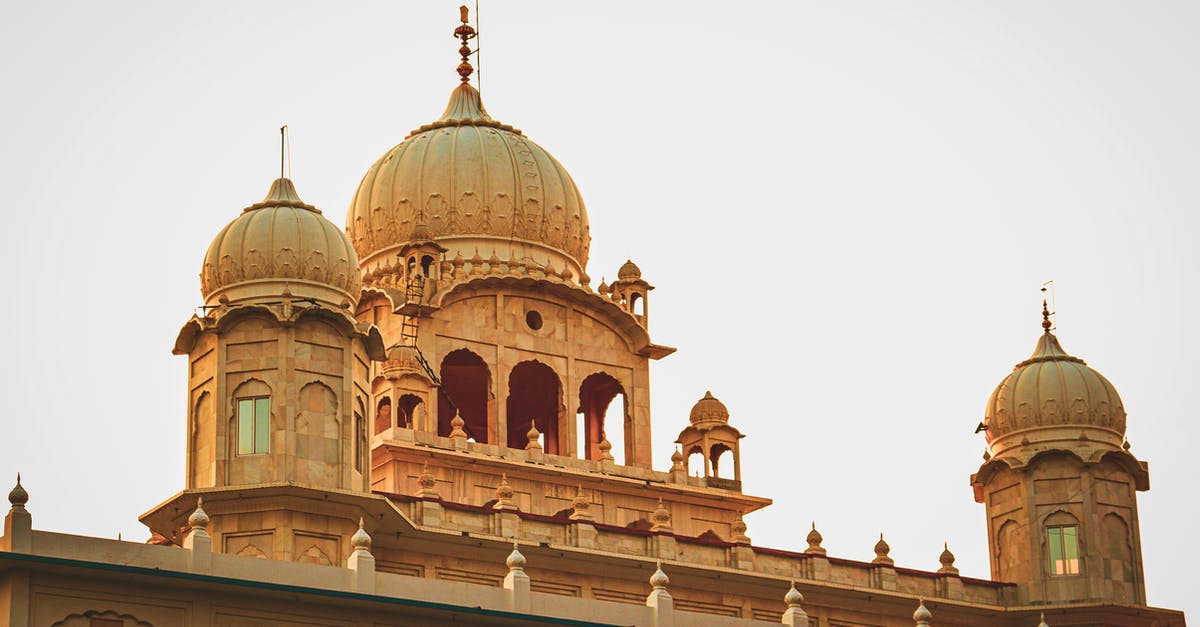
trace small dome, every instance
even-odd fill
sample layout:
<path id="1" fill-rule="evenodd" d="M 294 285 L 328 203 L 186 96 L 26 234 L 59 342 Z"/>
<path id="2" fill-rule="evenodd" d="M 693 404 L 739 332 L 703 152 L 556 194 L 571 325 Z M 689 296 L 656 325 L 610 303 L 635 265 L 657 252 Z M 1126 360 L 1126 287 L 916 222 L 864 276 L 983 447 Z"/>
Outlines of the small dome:
<path id="1" fill-rule="evenodd" d="M 313 207 L 300 199 L 291 180 L 282 177 L 274 181 L 265 199 L 248 207 L 216 236 L 207 250 L 201 272 L 201 288 L 206 304 L 212 305 L 223 300 L 234 302 L 266 298 L 275 299 L 287 291 L 296 299 L 312 298 L 335 306 L 357 302 L 361 289 L 357 255 L 345 234 Z"/>
<path id="2" fill-rule="evenodd" d="M 729 419 L 729 412 L 725 405 L 713 396 L 710 391 L 706 391 L 706 395 L 694 405 L 691 411 L 689 419 L 692 425 L 696 425 L 718 423 L 727 423 Z"/>
<path id="3" fill-rule="evenodd" d="M 639 267 L 630 260 L 627 260 L 620 268 L 618 271 L 618 279 L 623 281 L 640 279 L 642 275 Z"/>
<path id="4" fill-rule="evenodd" d="M 507 258 L 534 258 L 540 263 L 550 260 L 555 267 L 567 267 L 574 276 L 582 276 L 587 261 L 590 237 L 587 214 L 581 194 L 566 169 L 547 152 L 519 130 L 495 120 L 485 110 L 478 91 L 465 81 L 454 90 L 441 119 L 416 129 L 374 163 L 365 174 L 349 207 L 345 229 L 364 264 L 388 259 L 405 244 L 420 239 L 434 239 L 452 250 L 497 249 Z"/>
<path id="5" fill-rule="evenodd" d="M 1082 438 L 1104 442 L 1119 447 L 1123 441 L 1126 425 L 1126 415 L 1120 398 L 1110 382 L 1081 359 L 1070 355 L 1062 348 L 1057 338 L 1046 329 L 1040 338 L 1032 356 L 1016 365 L 1013 371 L 1002 381 L 989 398 L 985 411 L 986 437 L 995 456 L 1012 446 L 1027 443 Z"/>

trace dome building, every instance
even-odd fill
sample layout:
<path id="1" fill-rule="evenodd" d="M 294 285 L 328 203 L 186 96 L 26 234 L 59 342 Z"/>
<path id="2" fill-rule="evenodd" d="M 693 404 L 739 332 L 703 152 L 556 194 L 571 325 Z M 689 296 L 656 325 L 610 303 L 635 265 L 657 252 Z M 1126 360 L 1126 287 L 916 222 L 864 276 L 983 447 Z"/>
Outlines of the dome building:
<path id="1" fill-rule="evenodd" d="M 1031 357 L 1017 364 L 989 397 L 981 429 L 985 430 L 989 451 L 986 461 L 972 479 L 976 500 L 986 505 L 993 578 L 1017 583 L 1020 596 L 1024 602 L 1044 603 L 1062 599 L 1107 598 L 1122 602 L 1145 604 L 1145 590 L 1135 492 L 1149 490 L 1148 465 L 1132 455 L 1125 437 L 1126 412 L 1114 385 L 1082 360 L 1067 353 L 1051 330 L 1050 313 L 1043 301 L 1043 332 Z"/>
<path id="2" fill-rule="evenodd" d="M 460 41 L 459 82 L 442 117 L 413 131 L 371 166 L 361 180 L 342 231 L 300 198 L 291 179 L 278 178 L 264 199 L 247 207 L 212 239 L 199 275 L 203 304 L 178 333 L 173 353 L 187 357 L 185 487 L 139 517 L 153 534 L 145 544 L 33 530 L 30 494 L 17 479 L 0 539 L 0 626 L 139 627 L 158 625 L 376 625 L 579 626 L 1006 627 L 1047 625 L 1185 627 L 1183 613 L 1147 606 L 1135 492 L 1149 489 L 1147 467 L 1128 451 L 1125 408 L 1112 383 L 1061 347 L 1046 313 L 1035 353 L 1005 377 L 987 403 L 983 424 L 989 451 L 971 483 L 986 512 L 992 577 L 963 577 L 948 546 L 929 548 L 927 565 L 897 566 L 883 535 L 862 542 L 871 562 L 829 555 L 815 523 L 794 526 L 807 549 L 754 545 L 745 517 L 773 503 L 744 491 L 740 442 L 729 408 L 708 391 L 688 412 L 664 417 L 682 426 L 668 469 L 655 469 L 650 414 L 650 363 L 675 352 L 649 339 L 648 293 L 654 288 L 631 259 L 593 290 L 588 277 L 589 224 L 582 196 L 563 166 L 520 131 L 491 118 L 470 81 L 473 29 L 464 6 L 455 35 Z M 807 478 L 813 469 L 791 459 L 776 461 L 773 471 Z M 772 427 L 771 437 L 796 429 L 790 416 Z M 910 513 L 880 512 L 882 524 Z"/>

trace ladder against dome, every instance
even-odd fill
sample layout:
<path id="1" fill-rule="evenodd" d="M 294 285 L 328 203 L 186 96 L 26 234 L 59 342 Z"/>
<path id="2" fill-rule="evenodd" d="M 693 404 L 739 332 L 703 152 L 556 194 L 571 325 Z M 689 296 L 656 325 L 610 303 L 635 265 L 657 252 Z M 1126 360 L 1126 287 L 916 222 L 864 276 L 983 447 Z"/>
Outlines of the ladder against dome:
<path id="1" fill-rule="evenodd" d="M 982 466 L 971 478 L 976 501 L 986 504 L 992 579 L 1016 583 L 1021 604 L 1096 601 L 1141 605 L 1146 603 L 1136 492 L 1150 489 L 1147 464 L 1135 458 L 1124 440 L 1126 417 L 1121 400 L 1111 383 L 1082 360 L 1066 353 L 1050 330 L 1049 314 L 1044 306 L 1043 333 L 1032 356 L 1017 365 L 990 396 L 980 430 L 985 430 L 989 451 Z"/>
<path id="2" fill-rule="evenodd" d="M 290 179 L 279 178 L 263 201 L 249 206 L 218 234 L 206 254 L 201 277 L 204 307 L 181 329 L 173 351 L 188 358 L 187 456 L 186 491 L 142 517 L 145 523 L 167 539 L 177 533 L 197 494 L 203 494 L 218 550 L 288 560 L 296 549 L 289 534 L 306 528 L 325 534 L 315 550 L 336 565 L 353 532 L 357 513 L 306 515 L 299 501 L 329 492 L 368 494 L 370 486 L 368 374 L 372 363 L 385 358 L 382 337 L 372 325 L 359 323 L 352 315 L 361 292 L 356 255 L 346 236 L 314 207 L 300 200 Z M 253 495 L 269 493 L 263 502 Z"/>

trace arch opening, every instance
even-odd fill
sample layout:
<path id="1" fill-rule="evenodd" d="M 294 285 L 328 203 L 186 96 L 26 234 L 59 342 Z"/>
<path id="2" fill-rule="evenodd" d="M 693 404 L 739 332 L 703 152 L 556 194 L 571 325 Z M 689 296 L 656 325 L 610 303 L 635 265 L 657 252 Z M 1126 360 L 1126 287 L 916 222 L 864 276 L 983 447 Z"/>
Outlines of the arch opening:
<path id="1" fill-rule="evenodd" d="M 483 359 L 468 349 L 459 349 L 449 353 L 443 361 L 440 370 L 441 385 L 439 389 L 438 418 L 438 436 L 448 437 L 452 430 L 451 422 L 457 409 L 464 422 L 464 429 L 470 438 L 483 444 L 489 442 L 488 421 L 488 406 L 490 382 L 490 373 Z"/>
<path id="2" fill-rule="evenodd" d="M 581 457 L 590 460 L 599 460 L 602 454 L 599 447 L 601 441 L 606 437 L 612 445 L 611 453 L 616 464 L 624 464 L 627 457 L 625 443 L 630 440 L 627 436 L 627 407 L 625 391 L 619 382 L 607 373 L 597 372 L 586 377 L 580 386 L 579 397 L 580 403 L 577 412 L 581 417 L 581 427 L 578 434 L 579 446 L 578 450 Z M 608 412 L 615 400 L 619 400 L 619 411 Z"/>
<path id="3" fill-rule="evenodd" d="M 418 408 L 423 402 L 421 398 L 414 394 L 404 394 L 398 400 L 397 404 L 396 419 L 397 427 L 406 428 L 413 428 L 416 424 Z"/>
<path id="4" fill-rule="evenodd" d="M 630 311 L 636 316 L 641 317 L 645 315 L 645 299 L 640 293 L 634 293 L 630 299 Z"/>
<path id="5" fill-rule="evenodd" d="M 724 444 L 719 443 L 713 445 L 710 450 L 709 460 L 710 460 L 713 477 L 724 478 L 732 478 L 727 476 L 723 476 L 720 472 L 719 467 L 719 461 L 724 453 L 731 452 L 731 448 Z"/>
<path id="6" fill-rule="evenodd" d="M 560 454 L 559 430 L 561 399 L 561 385 L 558 375 L 549 366 L 537 361 L 525 361 L 516 365 L 509 375 L 509 393 L 506 405 L 507 427 L 507 447 L 524 449 L 529 442 L 527 434 L 533 420 L 542 434 L 544 451 L 549 454 Z"/>

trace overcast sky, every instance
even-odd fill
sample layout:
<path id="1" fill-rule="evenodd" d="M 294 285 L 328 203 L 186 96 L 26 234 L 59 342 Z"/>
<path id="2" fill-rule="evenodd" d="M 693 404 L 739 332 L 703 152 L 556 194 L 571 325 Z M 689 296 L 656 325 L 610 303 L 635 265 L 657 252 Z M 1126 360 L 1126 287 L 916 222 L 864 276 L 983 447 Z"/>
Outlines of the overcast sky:
<path id="1" fill-rule="evenodd" d="M 728 405 L 743 440 L 744 489 L 776 503 L 747 520 L 756 545 L 802 550 L 809 521 L 816 520 L 832 555 L 866 561 L 881 530 L 899 566 L 933 570 L 946 540 L 966 576 L 988 577 L 984 509 L 974 502 L 967 477 L 980 465 L 984 442 L 974 431 L 992 389 L 1036 344 L 1042 281 L 1054 279 L 1060 341 L 1115 383 L 1126 405 L 1133 454 L 1150 462 L 1152 491 L 1138 495 L 1150 604 L 1200 612 L 1191 570 L 1200 558 L 1196 415 L 1200 255 L 1197 251 L 1198 79 L 1200 5 L 1192 2 L 682 2 L 482 2 L 482 94 L 491 115 L 524 131 L 561 161 L 578 183 L 591 215 L 593 284 L 631 257 L 657 288 L 650 298 L 651 337 L 680 351 L 651 367 L 656 467 L 664 469 L 691 406 L 708 389 Z M 278 171 L 278 126 L 292 130 L 293 176 L 300 194 L 339 225 L 365 169 L 411 130 L 438 117 L 456 80 L 455 2 L 345 3 L 3 2 L 0 6 L 0 197 L 7 237 L 0 259 L 9 276 L 2 308 L 0 478 L 23 472 L 36 528 L 144 540 L 137 516 L 183 488 L 186 360 L 169 354 L 176 332 L 201 302 L 197 276 L 206 245 L 222 226 L 263 195 Z"/>

